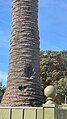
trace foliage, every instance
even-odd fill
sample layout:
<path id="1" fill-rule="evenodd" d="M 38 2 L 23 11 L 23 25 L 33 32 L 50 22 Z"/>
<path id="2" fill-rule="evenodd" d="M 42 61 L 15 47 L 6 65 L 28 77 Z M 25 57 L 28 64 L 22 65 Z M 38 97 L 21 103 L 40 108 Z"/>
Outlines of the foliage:
<path id="1" fill-rule="evenodd" d="M 65 78 L 61 78 L 57 83 L 55 86 L 57 87 L 57 92 L 61 94 L 66 95 L 67 89 L 67 77 Z"/>
<path id="2" fill-rule="evenodd" d="M 67 96 L 67 77 L 66 78 L 62 78 L 55 84 L 55 86 L 57 89 L 57 97 L 59 98 L 58 101 L 59 104 L 61 104 L 61 102 L 63 102 L 64 103 L 65 100 L 65 96 Z M 59 97 L 61 97 L 62 101 L 60 99 Z M 57 98 L 55 99 L 56 100 Z M 60 95 L 60 96 L 59 95 Z M 59 97 L 58 97 L 59 96 Z M 57 101 L 56 101 L 57 102 Z"/>
<path id="3" fill-rule="evenodd" d="M 61 85 L 62 88 L 61 82 L 60 84 L 61 78 L 62 79 L 66 77 L 67 77 L 67 51 L 58 51 L 60 52 L 56 51 L 47 50 L 45 51 L 40 51 L 40 76 L 42 83 L 42 87 L 43 89 L 47 86 L 51 84 L 54 85 L 58 84 L 58 87 L 57 87 L 59 91 L 61 92 L 60 95 L 62 95 L 62 91 L 60 90 L 59 89 L 59 85 Z M 65 83 L 64 84 L 62 80 L 62 84 L 64 85 Z M 64 91 L 66 90 L 65 88 Z M 66 86 L 62 86 L 64 87 Z"/>
<path id="4" fill-rule="evenodd" d="M 0 92 L 3 92 L 4 94 L 5 89 L 5 85 L 2 84 L 2 82 L 0 82 Z"/>
<path id="5" fill-rule="evenodd" d="M 0 103 L 5 90 L 5 84 L 4 87 L 1 81 L 0 84 Z"/>

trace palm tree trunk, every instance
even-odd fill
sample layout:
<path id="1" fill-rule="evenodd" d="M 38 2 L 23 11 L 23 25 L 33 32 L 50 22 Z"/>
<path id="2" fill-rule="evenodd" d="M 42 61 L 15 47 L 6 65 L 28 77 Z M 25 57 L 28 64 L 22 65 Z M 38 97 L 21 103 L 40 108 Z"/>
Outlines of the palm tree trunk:
<path id="1" fill-rule="evenodd" d="M 38 0 L 12 0 L 12 31 L 10 45 L 10 60 L 9 64 L 8 77 L 6 89 L 5 93 L 2 100 L 2 106 L 41 106 L 41 105 L 43 101 L 43 96 L 41 87 L 40 74 L 40 70 L 39 65 L 40 67 L 39 48 L 39 39 L 38 22 Z"/>

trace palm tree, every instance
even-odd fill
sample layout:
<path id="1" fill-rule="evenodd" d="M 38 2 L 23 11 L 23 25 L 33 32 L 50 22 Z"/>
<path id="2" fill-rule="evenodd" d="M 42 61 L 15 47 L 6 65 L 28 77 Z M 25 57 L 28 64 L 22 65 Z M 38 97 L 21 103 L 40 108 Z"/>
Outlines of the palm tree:
<path id="1" fill-rule="evenodd" d="M 10 58 L 8 74 L 8 78 L 7 83 L 6 90 L 1 103 L 3 107 L 4 106 L 41 106 L 41 105 L 43 101 L 43 96 L 41 88 L 40 74 L 40 70 L 39 65 L 40 65 L 39 50 L 39 39 L 38 22 L 38 0 L 12 0 L 12 32 L 10 44 Z"/>

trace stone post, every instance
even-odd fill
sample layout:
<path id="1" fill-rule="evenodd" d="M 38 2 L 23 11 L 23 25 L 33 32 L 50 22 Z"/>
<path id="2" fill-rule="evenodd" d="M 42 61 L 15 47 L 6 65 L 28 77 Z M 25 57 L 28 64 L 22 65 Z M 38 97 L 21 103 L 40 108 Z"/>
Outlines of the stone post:
<path id="1" fill-rule="evenodd" d="M 47 97 L 47 101 L 44 105 L 43 103 L 44 116 L 44 119 L 58 119 L 58 106 L 54 103 L 53 99 L 55 95 L 56 91 L 53 85 L 52 87 L 51 85 L 47 87 L 46 87 L 44 92 L 46 97 Z"/>

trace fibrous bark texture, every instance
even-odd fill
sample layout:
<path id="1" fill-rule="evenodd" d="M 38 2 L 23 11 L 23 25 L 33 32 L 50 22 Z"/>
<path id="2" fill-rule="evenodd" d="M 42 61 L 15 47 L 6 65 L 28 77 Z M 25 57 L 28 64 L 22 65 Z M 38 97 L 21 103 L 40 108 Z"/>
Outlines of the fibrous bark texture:
<path id="1" fill-rule="evenodd" d="M 38 0 L 12 0 L 12 31 L 10 45 L 10 60 L 9 64 L 8 77 L 6 89 L 5 93 L 3 97 L 1 105 L 4 106 L 41 106 L 41 105 L 43 101 L 43 96 L 41 88 L 40 74 L 39 69 L 40 69 L 39 66 L 40 65 L 39 62 L 40 61 L 39 54 L 39 40 L 38 23 Z"/>

